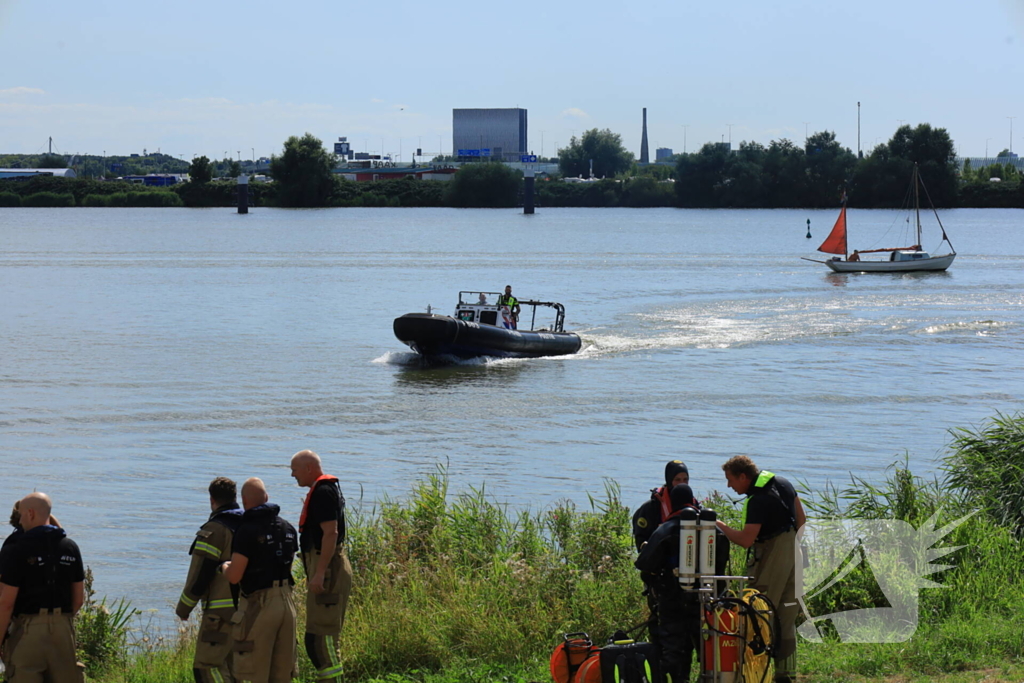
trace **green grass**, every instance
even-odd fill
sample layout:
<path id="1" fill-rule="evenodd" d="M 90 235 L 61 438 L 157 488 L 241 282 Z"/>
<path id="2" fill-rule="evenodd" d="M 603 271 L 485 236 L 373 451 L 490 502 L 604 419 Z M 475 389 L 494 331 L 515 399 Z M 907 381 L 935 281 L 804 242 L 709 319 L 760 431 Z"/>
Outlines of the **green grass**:
<path id="1" fill-rule="evenodd" d="M 547 658 L 563 632 L 584 630 L 600 642 L 614 629 L 632 626 L 646 617 L 629 531 L 630 512 L 612 484 L 581 509 L 567 501 L 544 511 L 512 510 L 494 502 L 482 489 L 451 492 L 446 472 L 441 468 L 401 500 L 386 500 L 371 510 L 350 514 L 349 551 L 356 577 L 340 648 L 347 679 L 361 683 L 463 683 L 548 681 Z M 943 543 L 963 547 L 943 561 L 953 568 L 931 577 L 945 586 L 920 591 L 919 628 L 908 642 L 891 644 L 800 643 L 798 668 L 806 681 L 1019 681 L 1024 679 L 1024 551 L 1016 534 L 1020 518 L 994 508 L 1006 499 L 990 484 L 1024 464 L 1024 443 L 1012 437 L 1024 422 L 1024 418 L 1000 416 L 966 442 L 958 437 L 944 465 L 944 479 L 913 476 L 908 457 L 894 464 L 882 482 L 851 478 L 849 485 L 802 493 L 809 515 L 903 519 L 917 526 L 936 513 L 942 523 L 976 512 Z M 126 633 L 102 660 L 90 661 L 90 674 L 103 681 L 157 682 L 190 680 L 191 636 L 160 641 L 142 629 Z M 879 604 L 878 588 L 866 574 L 855 572 L 844 580 L 845 587 L 814 604 L 814 613 Z M 719 495 L 709 501 L 732 526 L 738 523 L 738 511 Z M 1000 443 L 999 458 L 985 456 L 976 466 L 973 453 L 993 446 Z M 301 680 L 313 681 L 311 667 L 300 647 Z M 745 553 L 734 548 L 731 571 L 741 572 Z M 295 602 L 302 605 L 305 581 L 299 576 Z M 983 476 L 966 477 L 964 467 L 981 467 Z"/>

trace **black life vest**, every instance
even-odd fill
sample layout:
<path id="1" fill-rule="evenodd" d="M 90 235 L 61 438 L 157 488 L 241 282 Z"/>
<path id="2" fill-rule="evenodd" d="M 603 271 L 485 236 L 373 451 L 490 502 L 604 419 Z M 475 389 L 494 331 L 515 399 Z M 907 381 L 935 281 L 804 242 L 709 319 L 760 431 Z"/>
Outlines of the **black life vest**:
<path id="1" fill-rule="evenodd" d="M 242 523 L 243 511 L 236 503 L 233 507 L 219 509 L 212 514 L 208 521 L 211 521 L 220 524 L 233 533 L 234 533 Z"/>
<path id="2" fill-rule="evenodd" d="M 256 550 L 253 557 L 249 557 L 245 572 L 240 583 L 244 595 L 249 595 L 256 591 L 272 587 L 275 582 L 287 581 L 293 583 L 291 572 L 297 541 L 294 528 L 278 516 L 279 506 L 272 504 L 264 504 L 246 511 L 243 516 L 243 523 L 256 525 L 259 529 L 256 535 Z"/>

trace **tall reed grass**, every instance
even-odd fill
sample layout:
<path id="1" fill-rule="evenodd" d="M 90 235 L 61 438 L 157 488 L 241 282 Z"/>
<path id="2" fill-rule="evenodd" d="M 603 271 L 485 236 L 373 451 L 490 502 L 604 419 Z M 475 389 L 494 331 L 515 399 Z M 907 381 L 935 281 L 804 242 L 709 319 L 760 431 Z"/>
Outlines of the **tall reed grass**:
<path id="1" fill-rule="evenodd" d="M 74 207 L 76 204 L 74 195 L 70 193 L 60 193 L 47 191 L 43 191 L 21 197 L 21 206 L 28 207 Z"/>
<path id="2" fill-rule="evenodd" d="M 599 642 L 616 629 L 636 625 L 647 617 L 630 534 L 630 513 L 613 482 L 583 508 L 566 501 L 544 510 L 516 510 L 493 501 L 482 488 L 451 492 L 446 469 L 440 468 L 401 499 L 388 499 L 368 510 L 350 512 L 348 547 L 356 578 L 340 646 L 346 679 L 363 683 L 477 683 L 483 681 L 547 681 L 546 660 L 562 633 L 584 630 Z M 917 631 L 908 642 L 887 644 L 843 644 L 832 638 L 799 646 L 799 668 L 806 681 L 975 680 L 977 671 L 1024 671 L 1024 556 L 1015 516 L 999 514 L 1007 499 L 1000 488 L 1022 485 L 997 478 L 1024 464 L 1024 446 L 1013 435 L 1024 426 L 1024 417 L 1000 416 L 977 432 L 953 431 L 953 447 L 943 464 L 942 478 L 914 475 L 908 454 L 893 464 L 880 482 L 852 475 L 848 483 L 800 493 L 810 516 L 821 518 L 898 519 L 917 527 L 933 518 L 941 525 L 975 512 L 943 540 L 943 545 L 964 546 L 941 561 L 952 567 L 932 577 L 944 587 L 920 589 Z M 188 680 L 192 645 L 189 635 L 131 657 L 101 680 L 141 683 Z M 850 573 L 841 586 L 810 604 L 812 615 L 882 605 L 885 599 L 869 571 Z M 732 527 L 740 524 L 739 513 L 728 498 L 716 494 L 707 501 Z M 733 547 L 730 572 L 743 573 L 745 552 Z M 300 654 L 302 681 L 314 680 L 309 662 Z M 298 570 L 296 603 L 304 603 L 305 582 Z"/>

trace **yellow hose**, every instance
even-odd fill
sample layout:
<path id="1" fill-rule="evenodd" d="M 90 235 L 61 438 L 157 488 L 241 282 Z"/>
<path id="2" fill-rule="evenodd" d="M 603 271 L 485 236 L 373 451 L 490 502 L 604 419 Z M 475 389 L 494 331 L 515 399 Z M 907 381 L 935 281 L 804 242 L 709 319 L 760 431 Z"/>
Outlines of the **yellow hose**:
<path id="1" fill-rule="evenodd" d="M 765 651 L 755 655 L 748 643 L 757 636 L 768 646 L 773 645 L 773 635 L 771 629 L 774 617 L 768 602 L 753 588 L 745 588 L 740 599 L 765 618 L 758 618 L 748 615 L 743 619 L 740 630 L 748 644 L 744 653 L 742 676 L 742 683 L 756 683 L 769 682 L 773 680 L 773 661 Z"/>

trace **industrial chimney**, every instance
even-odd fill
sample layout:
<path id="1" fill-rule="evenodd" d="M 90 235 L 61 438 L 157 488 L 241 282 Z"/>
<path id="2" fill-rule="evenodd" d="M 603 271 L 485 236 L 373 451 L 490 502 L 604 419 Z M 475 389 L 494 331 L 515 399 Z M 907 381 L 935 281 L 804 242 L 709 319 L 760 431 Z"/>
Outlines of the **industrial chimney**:
<path id="1" fill-rule="evenodd" d="M 640 164 L 647 164 L 650 162 L 649 157 L 648 143 L 647 126 L 647 112 L 646 108 L 643 108 L 643 123 L 641 147 L 640 158 Z"/>

